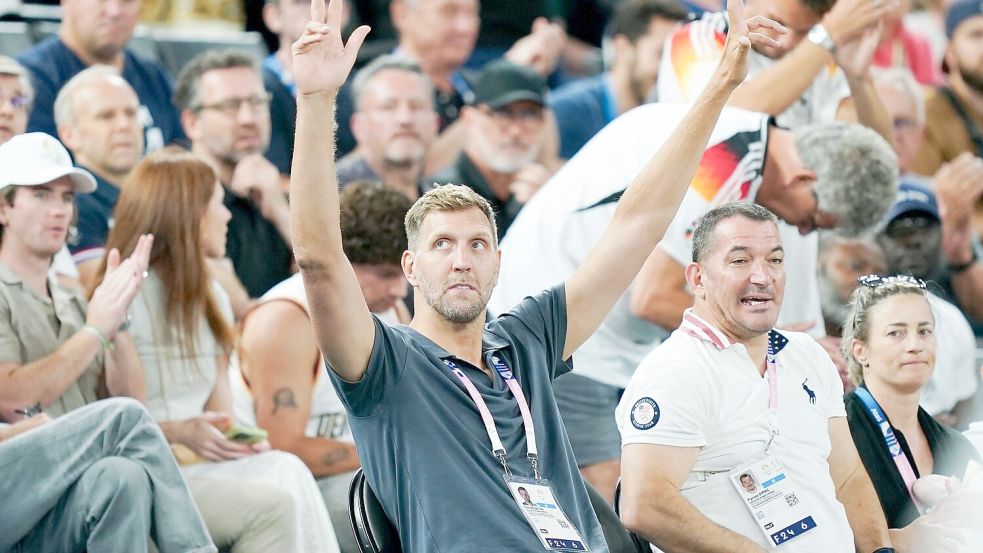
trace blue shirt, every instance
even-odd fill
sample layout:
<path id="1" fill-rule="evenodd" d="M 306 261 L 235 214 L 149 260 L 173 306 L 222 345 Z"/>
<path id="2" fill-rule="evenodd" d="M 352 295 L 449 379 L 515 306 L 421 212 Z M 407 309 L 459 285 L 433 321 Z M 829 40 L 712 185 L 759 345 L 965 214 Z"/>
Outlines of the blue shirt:
<path id="1" fill-rule="evenodd" d="M 328 370 L 346 408 L 366 477 L 398 531 L 403 551 L 442 553 L 484 551 L 532 552 L 545 550 L 506 489 L 502 467 L 492 453 L 490 442 L 474 403 L 459 380 L 449 372 L 442 360 L 452 358 L 477 388 L 495 419 L 513 475 L 531 477 L 533 472 L 526 456 L 526 438 L 517 402 L 499 375 L 492 377 L 467 362 L 456 358 L 432 341 L 407 326 L 390 327 L 375 318 L 375 340 L 366 372 L 359 383 L 347 383 Z M 489 367 L 491 354 L 499 356 L 511 368 L 527 399 L 535 426 L 543 478 L 549 479 L 562 509 L 596 553 L 608 551 L 556 406 L 551 381 L 572 368 L 562 358 L 567 323 L 564 287 L 560 285 L 525 299 L 511 311 L 485 324 L 482 353 Z"/>
<path id="2" fill-rule="evenodd" d="M 577 153 L 581 147 L 606 125 L 617 117 L 618 113 L 617 103 L 607 74 L 571 82 L 553 91 L 548 99 L 548 103 L 555 113 L 560 141 L 560 156 L 568 159 Z"/>
<path id="3" fill-rule="evenodd" d="M 141 118 L 145 131 L 145 149 L 149 152 L 184 138 L 178 112 L 171 102 L 172 86 L 163 69 L 155 63 L 138 57 L 125 49 L 122 76 L 133 88 L 141 103 Z M 87 67 L 56 35 L 39 43 L 19 56 L 18 61 L 30 70 L 35 91 L 34 105 L 28 123 L 27 132 L 42 132 L 58 136 L 53 112 L 55 100 L 59 91 L 66 82 Z"/>
<path id="4" fill-rule="evenodd" d="M 97 187 L 95 191 L 89 194 L 76 194 L 77 217 L 76 232 L 69 240 L 68 246 L 74 261 L 78 264 L 94 259 L 98 259 L 102 257 L 108 233 L 112 226 L 114 209 L 120 194 L 120 189 L 105 180 L 93 171 L 89 170 L 97 181 Z"/>

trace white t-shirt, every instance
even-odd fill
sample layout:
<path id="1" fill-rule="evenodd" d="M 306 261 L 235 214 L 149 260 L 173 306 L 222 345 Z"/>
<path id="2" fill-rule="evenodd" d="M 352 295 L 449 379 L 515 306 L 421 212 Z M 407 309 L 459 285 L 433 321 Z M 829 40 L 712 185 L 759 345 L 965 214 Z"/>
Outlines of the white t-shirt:
<path id="1" fill-rule="evenodd" d="M 935 368 L 931 378 L 922 389 L 920 404 L 930 415 L 936 415 L 949 412 L 958 402 L 973 396 L 977 389 L 977 373 L 975 339 L 971 326 L 959 308 L 929 292 L 927 296 L 935 316 L 935 334 L 937 343 Z"/>
<path id="2" fill-rule="evenodd" d="M 312 393 L 310 414 L 305 430 L 305 435 L 309 437 L 318 437 L 354 443 L 345 408 L 331 383 L 324 364 L 320 357 L 310 369 L 314 385 Z M 253 427 L 257 426 L 252 394 L 249 386 L 241 371 L 237 355 L 233 355 L 230 362 L 229 373 L 233 399 L 235 419 L 238 423 Z M 291 301 L 308 313 L 308 304 L 301 274 L 297 273 L 276 285 L 261 297 L 257 306 L 270 301 Z M 385 321 L 397 324 L 395 313 L 391 311 L 378 316 Z"/>
<path id="3" fill-rule="evenodd" d="M 726 12 L 706 13 L 702 19 L 684 25 L 667 38 L 660 67 L 657 85 L 658 96 L 661 101 L 692 101 L 696 99 L 712 76 L 722 56 L 727 30 Z M 841 102 L 851 94 L 844 72 L 832 62 L 820 72 L 805 93 L 785 111 L 776 117 L 777 123 L 783 127 L 793 129 L 804 125 L 834 121 Z M 749 78 L 771 67 L 776 61 L 753 50 L 749 54 Z"/>
<path id="4" fill-rule="evenodd" d="M 657 103 L 634 108 L 607 125 L 552 177 L 522 210 L 503 241 L 499 281 L 488 306 L 493 314 L 505 313 L 525 297 L 564 281 L 583 263 L 610 223 L 621 195 L 674 130 L 689 108 L 687 104 Z M 753 200 L 761 181 L 768 129 L 767 116 L 735 108 L 726 108 L 722 113 L 679 212 L 666 235 L 679 228 L 680 240 L 690 240 L 686 228 L 709 208 L 731 200 Z M 669 333 L 665 329 L 631 315 L 629 295 L 625 293 L 596 332 L 574 354 L 574 373 L 623 389 L 643 357 Z M 796 230 L 784 241 L 790 253 L 787 298 L 796 298 L 784 305 L 780 325 L 816 321 L 815 329 L 823 329 L 815 268 L 816 236 L 800 238 Z M 689 252 L 682 265 L 689 263 Z"/>
<path id="5" fill-rule="evenodd" d="M 623 444 L 647 444 L 700 448 L 697 459 L 681 490 L 682 495 L 714 523 L 744 535 L 767 549 L 771 547 L 725 474 L 763 455 L 769 436 L 769 387 L 742 344 L 734 344 L 715 327 L 687 309 L 682 326 L 648 356 L 636 371 L 615 413 Z M 831 448 L 827 422 L 834 417 L 845 417 L 842 382 L 824 349 L 810 336 L 793 332 L 782 334 L 772 331 L 771 339 L 788 342 L 776 352 L 778 383 L 778 434 L 769 453 L 781 459 L 803 503 L 817 522 L 816 528 L 780 546 L 783 552 L 845 553 L 854 551 L 853 536 L 843 505 L 837 500 L 827 461 Z M 655 407 L 655 424 L 641 424 L 631 416 L 635 406 L 643 403 Z"/>

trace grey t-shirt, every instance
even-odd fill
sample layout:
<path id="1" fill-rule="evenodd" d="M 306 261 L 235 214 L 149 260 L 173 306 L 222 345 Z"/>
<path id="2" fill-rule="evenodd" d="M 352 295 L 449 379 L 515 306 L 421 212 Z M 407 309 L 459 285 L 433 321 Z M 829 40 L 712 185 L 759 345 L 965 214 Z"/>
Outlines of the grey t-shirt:
<path id="1" fill-rule="evenodd" d="M 398 531 L 404 551 L 441 553 L 483 551 L 535 552 L 545 550 L 510 496 L 502 477 L 502 468 L 491 452 L 490 442 L 474 404 L 459 380 L 450 373 L 441 359 L 452 358 L 476 386 L 493 415 L 508 456 L 508 463 L 514 475 L 532 477 L 531 465 L 526 457 L 526 438 L 517 402 L 498 374 L 493 379 L 465 361 L 456 358 L 424 336 L 406 326 L 390 327 L 376 319 L 375 342 L 365 375 L 359 383 L 347 383 L 328 371 L 349 413 L 351 425 L 366 477 Z M 608 551 L 556 406 L 550 381 L 572 368 L 562 358 L 566 328 L 565 290 L 561 285 L 523 300 L 517 307 L 486 324 L 482 349 L 487 366 L 492 366 L 489 357 L 495 353 L 509 365 L 527 398 L 536 429 L 542 476 L 550 480 L 561 507 L 594 551 Z"/>

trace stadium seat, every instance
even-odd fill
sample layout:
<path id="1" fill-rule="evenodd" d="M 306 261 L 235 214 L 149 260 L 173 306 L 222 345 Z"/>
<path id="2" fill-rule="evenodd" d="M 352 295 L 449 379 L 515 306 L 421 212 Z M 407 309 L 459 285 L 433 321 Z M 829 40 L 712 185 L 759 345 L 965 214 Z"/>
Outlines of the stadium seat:
<path id="1" fill-rule="evenodd" d="M 156 29 L 150 32 L 160 54 L 160 61 L 171 75 L 176 77 L 185 63 L 197 55 L 207 50 L 229 48 L 240 50 L 250 55 L 259 62 L 269 54 L 261 35 L 257 32 L 242 32 L 210 33 L 206 35 L 199 33 L 169 29 Z"/>
<path id="2" fill-rule="evenodd" d="M 33 42 L 29 27 L 27 23 L 18 21 L 0 21 L 0 54 L 11 57 L 14 57 L 30 48 L 33 44 Z"/>

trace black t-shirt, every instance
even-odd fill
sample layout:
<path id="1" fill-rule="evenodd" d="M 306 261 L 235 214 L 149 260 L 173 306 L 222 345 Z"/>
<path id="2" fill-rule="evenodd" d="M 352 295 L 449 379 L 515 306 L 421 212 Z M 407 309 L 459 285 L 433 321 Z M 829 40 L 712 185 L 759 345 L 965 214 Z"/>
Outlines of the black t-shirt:
<path id="1" fill-rule="evenodd" d="M 904 482 L 887 448 L 880 428 L 869 415 L 862 401 L 852 391 L 844 397 L 850 431 L 860 456 L 876 491 L 890 528 L 903 528 L 920 516 L 908 492 Z M 958 432 L 942 425 L 936 421 L 923 409 L 919 408 L 918 422 L 926 436 L 933 458 L 933 474 L 962 478 L 969 460 L 980 462 L 980 458 L 970 442 Z M 917 476 L 918 469 L 903 433 L 894 428 L 895 435 Z"/>
<path id="2" fill-rule="evenodd" d="M 228 224 L 227 247 L 227 256 L 231 259 L 237 275 L 251 297 L 259 297 L 275 285 L 291 275 L 293 258 L 291 248 L 281 236 L 275 225 L 263 216 L 253 202 L 246 198 L 239 197 L 226 188 L 224 203 L 233 216 Z"/>

